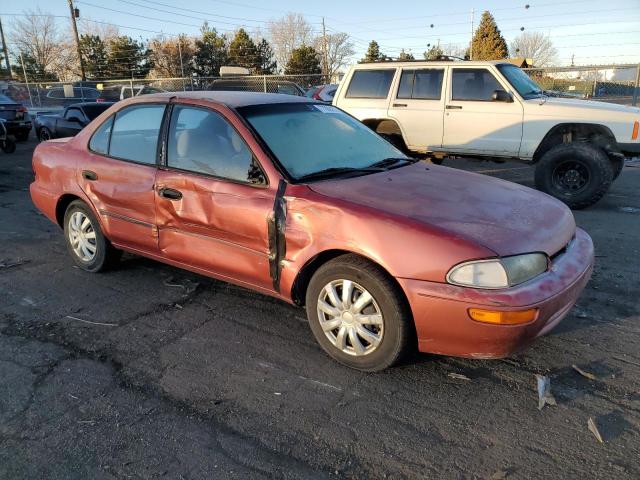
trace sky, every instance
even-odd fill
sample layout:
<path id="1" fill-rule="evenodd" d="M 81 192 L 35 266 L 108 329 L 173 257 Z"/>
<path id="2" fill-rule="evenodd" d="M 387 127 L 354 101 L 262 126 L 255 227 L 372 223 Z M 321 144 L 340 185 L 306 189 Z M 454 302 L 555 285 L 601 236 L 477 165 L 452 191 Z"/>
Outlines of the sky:
<path id="1" fill-rule="evenodd" d="M 403 49 L 419 58 L 429 45 L 442 44 L 468 45 L 471 34 L 472 10 L 476 25 L 484 9 L 491 12 L 508 43 L 522 31 L 539 31 L 548 35 L 557 49 L 559 65 L 570 65 L 573 58 L 575 65 L 640 63 L 640 0 L 536 0 L 524 1 L 492 0 L 478 1 L 466 0 L 450 1 L 368 0 L 364 1 L 328 0 L 305 1 L 297 0 L 179 0 L 75 0 L 76 7 L 80 9 L 81 18 L 119 25 L 119 32 L 145 41 L 161 32 L 168 35 L 186 34 L 195 36 L 204 20 L 224 34 L 243 27 L 249 31 L 268 31 L 268 22 L 290 12 L 302 13 L 317 32 L 321 33 L 323 16 L 328 33 L 345 32 L 349 34 L 356 50 L 353 61 L 362 57 L 370 40 L 377 40 L 383 53 L 395 57 Z M 0 6 L 0 14 L 6 34 L 11 31 L 11 24 L 19 14 L 39 8 L 45 13 L 62 16 L 56 20 L 66 30 L 69 24 L 67 0 L 22 0 L 18 2 L 3 0 Z"/>

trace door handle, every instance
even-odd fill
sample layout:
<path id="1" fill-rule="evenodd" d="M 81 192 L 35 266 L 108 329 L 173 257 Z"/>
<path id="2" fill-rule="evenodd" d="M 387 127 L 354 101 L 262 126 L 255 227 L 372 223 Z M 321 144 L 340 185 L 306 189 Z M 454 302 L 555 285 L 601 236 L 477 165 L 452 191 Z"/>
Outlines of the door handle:
<path id="1" fill-rule="evenodd" d="M 169 188 L 162 188 L 158 190 L 158 194 L 162 197 L 171 200 L 178 200 L 182 199 L 183 196 L 181 192 L 177 190 Z"/>
<path id="2" fill-rule="evenodd" d="M 454 105 L 446 105 L 445 109 L 462 109 L 462 106 Z"/>
<path id="3" fill-rule="evenodd" d="M 395 103 L 391 105 L 394 107 L 407 107 L 407 104 Z"/>
<path id="4" fill-rule="evenodd" d="M 87 180 L 92 181 L 94 181 L 98 179 L 98 177 L 96 173 L 92 171 L 88 170 L 83 170 L 82 173 L 82 177 Z"/>

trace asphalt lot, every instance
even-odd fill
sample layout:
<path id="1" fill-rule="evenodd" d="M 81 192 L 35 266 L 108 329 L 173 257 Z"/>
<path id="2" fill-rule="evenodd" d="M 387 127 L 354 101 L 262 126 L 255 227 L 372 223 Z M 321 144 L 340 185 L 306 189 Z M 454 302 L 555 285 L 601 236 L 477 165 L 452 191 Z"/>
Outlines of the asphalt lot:
<path id="1" fill-rule="evenodd" d="M 561 478 L 638 479 L 640 468 L 640 166 L 628 165 L 606 198 L 590 209 L 575 213 L 577 222 L 593 236 L 598 260 L 593 278 L 565 322 L 522 355 L 499 361 L 477 361 L 418 355 L 405 365 L 377 374 L 362 374 L 332 362 L 315 343 L 302 310 L 249 291 L 129 255 L 115 271 L 94 276 L 71 266 L 59 229 L 36 211 L 27 193 L 32 174 L 30 161 L 34 140 L 19 145 L 15 155 L 0 154 L 0 479 L 226 478 L 436 478 L 440 479 Z M 530 184 L 533 171 L 521 164 L 450 162 L 444 163 Z M 538 410 L 535 373 L 549 376 L 557 405 Z M 599 443 L 586 424 L 592 417 L 605 442 Z M 572 368 L 574 364 L 597 377 L 589 380 Z"/>

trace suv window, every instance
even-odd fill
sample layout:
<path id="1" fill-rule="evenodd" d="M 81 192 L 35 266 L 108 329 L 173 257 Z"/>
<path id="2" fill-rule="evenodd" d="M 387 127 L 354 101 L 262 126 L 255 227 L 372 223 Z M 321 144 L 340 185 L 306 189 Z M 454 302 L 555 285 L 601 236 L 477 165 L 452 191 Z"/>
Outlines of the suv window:
<path id="1" fill-rule="evenodd" d="M 95 131 L 90 141 L 89 146 L 90 150 L 103 155 L 108 155 L 109 140 L 113 123 L 114 115 L 112 115 Z"/>
<path id="2" fill-rule="evenodd" d="M 424 99 L 439 100 L 441 96 L 442 85 L 444 73 L 444 69 L 420 69 L 418 70 L 403 70 L 400 81 L 397 98 L 404 99 Z"/>
<path id="3" fill-rule="evenodd" d="M 170 167 L 232 180 L 251 183 L 264 183 L 263 177 L 253 160 L 253 155 L 248 147 L 234 128 L 219 114 L 210 110 L 199 108 L 176 106 L 173 111 L 169 130 L 167 163 Z"/>
<path id="4" fill-rule="evenodd" d="M 354 72 L 345 96 L 351 98 L 386 98 L 388 94 L 393 77 L 395 73 L 395 69 L 358 70 Z"/>
<path id="5" fill-rule="evenodd" d="M 489 71 L 485 69 L 472 69 L 454 68 L 452 75 L 452 100 L 473 101 L 492 101 L 492 93 L 496 90 L 503 90 L 503 88 Z"/>
<path id="6" fill-rule="evenodd" d="M 129 107 L 117 112 L 112 131 L 109 149 L 109 155 L 118 158 L 148 164 L 155 164 L 159 134 L 165 107 L 164 105 L 145 105 Z"/>

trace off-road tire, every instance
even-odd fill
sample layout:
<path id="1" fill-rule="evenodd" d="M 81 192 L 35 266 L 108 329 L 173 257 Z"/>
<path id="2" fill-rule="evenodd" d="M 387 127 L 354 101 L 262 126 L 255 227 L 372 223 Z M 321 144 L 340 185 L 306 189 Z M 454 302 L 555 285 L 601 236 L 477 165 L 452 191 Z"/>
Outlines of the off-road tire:
<path id="1" fill-rule="evenodd" d="M 383 370 L 397 363 L 408 353 L 415 348 L 415 330 L 410 309 L 403 293 L 383 269 L 362 257 L 352 254 L 346 254 L 335 258 L 320 267 L 312 277 L 306 292 L 306 305 L 307 315 L 311 329 L 317 341 L 327 354 L 342 364 L 361 371 L 374 372 Z M 373 297 L 380 309 L 383 317 L 384 329 L 382 340 L 375 350 L 363 356 L 355 356 L 345 353 L 331 343 L 322 329 L 317 310 L 320 294 L 328 283 L 341 279 L 350 280 L 365 288 Z"/>
<path id="2" fill-rule="evenodd" d="M 581 209 L 591 206 L 601 199 L 609 189 L 614 177 L 614 166 L 605 152 L 601 149 L 589 143 L 569 143 L 555 146 L 544 154 L 536 166 L 535 173 L 535 184 L 538 189 L 562 201 L 573 209 Z M 566 165 L 575 165 L 578 169 L 588 173 L 584 186 L 574 191 L 567 187 L 563 187 L 561 182 L 558 178 L 558 172 L 563 168 L 570 168 Z"/>
<path id="3" fill-rule="evenodd" d="M 105 271 L 115 266 L 121 257 L 122 251 L 115 248 L 103 234 L 99 223 L 92 211 L 82 200 L 77 200 L 70 203 L 65 213 L 64 220 L 64 228 L 65 242 L 69 253 L 75 264 L 80 268 L 86 271 L 94 273 Z M 95 240 L 96 250 L 94 258 L 90 261 L 84 261 L 78 257 L 71 244 L 69 237 L 69 223 L 72 214 L 78 211 L 82 212 L 90 221 L 95 233 Z"/>
<path id="4" fill-rule="evenodd" d="M 614 182 L 617 179 L 621 173 L 623 169 L 625 164 L 625 160 L 622 158 L 616 158 L 611 160 L 613 167 L 614 172 L 613 177 Z"/>

